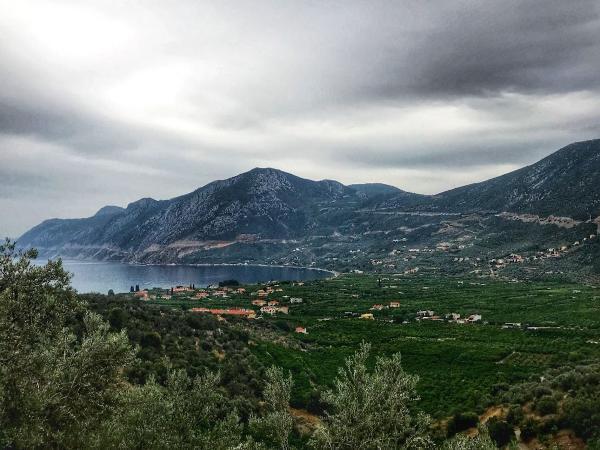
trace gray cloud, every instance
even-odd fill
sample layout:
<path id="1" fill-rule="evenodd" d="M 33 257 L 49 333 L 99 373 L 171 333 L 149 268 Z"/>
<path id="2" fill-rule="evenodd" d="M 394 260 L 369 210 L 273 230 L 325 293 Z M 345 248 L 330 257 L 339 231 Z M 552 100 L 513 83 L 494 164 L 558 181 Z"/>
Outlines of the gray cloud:
<path id="1" fill-rule="evenodd" d="M 135 2 L 119 6 L 100 0 L 58 1 L 24 0 L 0 5 L 0 198 L 0 208 L 8 213 L 0 220 L 0 234 L 17 235 L 46 217 L 90 215 L 105 203 L 123 204 L 143 196 L 167 198 L 256 166 L 274 166 L 313 178 L 336 178 L 343 182 L 382 181 L 413 191 L 432 193 L 528 164 L 569 142 L 600 136 L 600 77 L 600 6 L 596 0 L 569 2 L 556 0 L 506 1 L 455 0 L 450 2 L 398 1 L 291 2 L 230 0 L 215 2 Z M 34 206 L 25 212 L 18 208 L 25 204 Z"/>

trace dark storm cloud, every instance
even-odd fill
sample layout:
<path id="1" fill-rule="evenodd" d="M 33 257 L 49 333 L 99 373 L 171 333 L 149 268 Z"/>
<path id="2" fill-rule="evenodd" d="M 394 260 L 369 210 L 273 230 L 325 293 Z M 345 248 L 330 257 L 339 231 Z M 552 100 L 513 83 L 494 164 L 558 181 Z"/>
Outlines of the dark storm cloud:
<path id="1" fill-rule="evenodd" d="M 563 1 L 553 0 L 356 1 L 298 2 L 227 0 L 216 2 L 129 2 L 116 9 L 111 1 L 93 0 L 44 2 L 36 0 L 21 0 L 0 5 L 0 208 L 13 212 L 9 221 L 0 219 L 0 233 L 17 234 L 46 216 L 87 215 L 106 203 L 130 202 L 138 196 L 169 197 L 255 166 L 275 166 L 312 178 L 337 178 L 344 182 L 383 181 L 409 190 L 431 193 L 530 163 L 569 142 L 600 136 L 600 3 L 596 0 Z M 31 201 L 37 208 L 20 217 L 15 205 Z"/>
<path id="2" fill-rule="evenodd" d="M 410 47 L 410 60 L 393 61 L 394 51 L 390 52 L 390 64 L 386 76 L 382 74 L 379 94 L 384 97 L 412 94 L 434 97 L 454 96 L 490 96 L 506 91 L 525 93 L 553 93 L 598 88 L 600 81 L 597 72 L 600 53 L 598 1 L 563 2 L 554 0 L 514 1 L 510 0 L 501 2 L 446 2 L 430 25 L 421 33 L 415 33 L 414 43 L 398 41 L 399 46 L 406 45 Z"/>

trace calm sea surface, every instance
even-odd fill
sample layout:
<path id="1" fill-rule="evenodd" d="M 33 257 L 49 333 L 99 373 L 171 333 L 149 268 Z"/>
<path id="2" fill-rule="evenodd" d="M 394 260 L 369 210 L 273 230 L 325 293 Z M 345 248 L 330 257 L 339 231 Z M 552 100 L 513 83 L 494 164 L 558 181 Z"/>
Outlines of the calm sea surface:
<path id="1" fill-rule="evenodd" d="M 333 275 L 329 272 L 313 269 L 270 266 L 240 265 L 195 266 L 187 265 L 134 265 L 112 262 L 93 262 L 71 261 L 66 260 L 62 262 L 66 269 L 73 274 L 72 283 L 73 287 L 81 293 L 97 292 L 106 294 L 110 288 L 117 292 L 128 292 L 131 285 L 139 285 L 140 289 L 156 287 L 168 288 L 172 286 L 194 284 L 200 287 L 218 283 L 223 280 L 234 279 L 244 283 L 256 283 L 274 280 L 282 281 L 287 280 L 310 280 L 326 278 Z M 46 261 L 37 260 L 36 264 L 45 264 Z"/>

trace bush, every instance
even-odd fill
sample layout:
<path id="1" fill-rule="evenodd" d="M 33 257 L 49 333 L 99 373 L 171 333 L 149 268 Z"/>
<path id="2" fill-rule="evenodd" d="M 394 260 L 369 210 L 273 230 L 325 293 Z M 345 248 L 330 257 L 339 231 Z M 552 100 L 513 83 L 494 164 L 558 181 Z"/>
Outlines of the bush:
<path id="1" fill-rule="evenodd" d="M 552 394 L 552 390 L 550 388 L 543 386 L 539 386 L 534 389 L 534 393 L 535 397 L 539 399 L 540 398 L 544 396 L 548 396 Z"/>
<path id="2" fill-rule="evenodd" d="M 524 416 L 522 409 L 520 405 L 514 405 L 509 408 L 506 419 L 508 423 L 512 424 L 514 426 L 519 424 L 523 420 Z"/>
<path id="3" fill-rule="evenodd" d="M 520 429 L 521 433 L 520 437 L 523 442 L 527 442 L 534 438 L 538 436 L 539 430 L 537 423 L 533 419 L 529 419 L 524 422 Z"/>
<path id="4" fill-rule="evenodd" d="M 557 412 L 558 405 L 556 400 L 550 396 L 543 396 L 536 402 L 535 406 L 535 410 L 542 416 L 544 416 L 549 414 L 553 414 Z"/>
<path id="5" fill-rule="evenodd" d="M 507 421 L 500 420 L 494 417 L 490 419 L 487 423 L 487 425 L 490 437 L 496 444 L 499 447 L 503 447 L 511 442 L 515 437 L 513 427 L 506 422 Z"/>
<path id="6" fill-rule="evenodd" d="M 453 436 L 457 433 L 477 426 L 479 419 L 478 414 L 471 412 L 466 412 L 464 413 L 457 413 L 452 417 L 448 423 L 447 428 L 447 433 L 449 437 Z"/>

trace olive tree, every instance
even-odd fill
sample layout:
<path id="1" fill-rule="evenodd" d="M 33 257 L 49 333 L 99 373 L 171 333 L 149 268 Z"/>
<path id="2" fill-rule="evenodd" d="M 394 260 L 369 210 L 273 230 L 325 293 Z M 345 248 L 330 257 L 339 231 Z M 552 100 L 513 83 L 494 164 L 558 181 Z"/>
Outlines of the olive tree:
<path id="1" fill-rule="evenodd" d="M 111 333 L 108 326 L 98 315 L 87 312 L 70 286 L 70 276 L 63 268 L 60 260 L 39 267 L 31 262 L 38 256 L 36 250 L 18 251 L 14 243 L 7 240 L 0 248 L 0 431 L 0 445 L 21 448 L 60 447 L 82 447 L 88 434 L 98 426 L 106 416 L 112 412 L 123 384 L 122 370 L 132 362 L 135 354 L 124 333 Z"/>
<path id="2" fill-rule="evenodd" d="M 219 376 L 210 372 L 191 380 L 184 370 L 169 371 L 166 384 L 162 386 L 152 378 L 144 385 L 132 387 L 122 392 L 120 407 L 103 429 L 95 438 L 95 446 L 99 448 L 121 448 L 125 449 L 148 448 L 164 449 L 168 448 L 187 449 L 203 449 L 222 450 L 234 448 L 249 448 L 250 443 L 242 443 L 242 427 L 235 411 L 230 409 L 227 399 L 218 386 Z"/>
<path id="3" fill-rule="evenodd" d="M 363 343 L 358 351 L 346 360 L 345 365 L 340 370 L 333 389 L 324 393 L 323 400 L 328 406 L 321 425 L 316 430 L 311 440 L 311 444 L 314 448 L 325 449 L 351 449 L 427 448 L 432 445 L 428 435 L 429 419 L 424 415 L 415 413 L 413 407 L 418 398 L 416 391 L 418 377 L 404 372 L 399 353 L 388 358 L 377 357 L 373 371 L 368 371 L 367 364 L 371 345 Z"/>
<path id="4" fill-rule="evenodd" d="M 293 419 L 289 411 L 289 404 L 293 382 L 291 374 L 286 377 L 281 369 L 276 367 L 270 367 L 266 373 L 265 388 L 263 393 L 266 409 L 265 414 L 260 418 L 253 416 L 250 421 L 250 426 L 254 434 L 259 440 L 264 441 L 272 446 L 285 450 L 289 449 L 289 436 L 293 427 Z"/>

